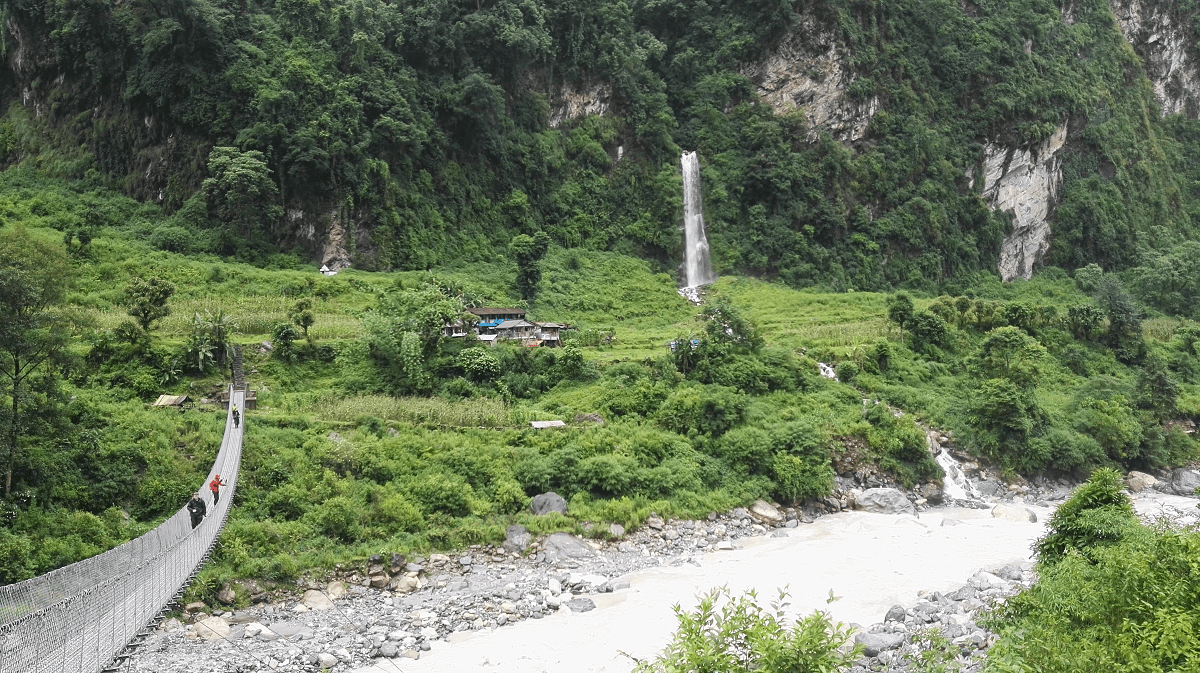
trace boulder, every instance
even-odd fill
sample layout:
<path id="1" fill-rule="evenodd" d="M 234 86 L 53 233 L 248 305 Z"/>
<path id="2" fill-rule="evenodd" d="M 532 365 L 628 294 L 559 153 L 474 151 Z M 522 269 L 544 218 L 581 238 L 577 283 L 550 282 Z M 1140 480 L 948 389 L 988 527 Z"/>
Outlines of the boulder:
<path id="1" fill-rule="evenodd" d="M 596 552 L 585 541 L 566 533 L 553 533 L 543 542 L 543 548 L 547 553 L 554 552 L 558 558 L 568 558 L 579 559 L 596 557 Z"/>
<path id="2" fill-rule="evenodd" d="M 1010 563 L 997 570 L 994 574 L 1006 580 L 1013 581 L 1021 581 L 1023 578 L 1023 573 L 1021 568 L 1018 564 Z"/>
<path id="3" fill-rule="evenodd" d="M 184 611 L 189 614 L 196 613 L 205 610 L 206 606 L 205 602 L 199 601 L 189 603 L 184 607 Z"/>
<path id="4" fill-rule="evenodd" d="M 346 596 L 348 592 L 348 586 L 345 582 L 339 581 L 335 581 L 328 584 L 325 590 L 325 594 L 332 600 L 337 600 Z"/>
<path id="5" fill-rule="evenodd" d="M 749 508 L 748 513 L 750 516 L 761 523 L 775 525 L 780 524 L 784 521 L 784 517 L 778 509 L 769 503 L 761 499 L 755 501 Z"/>
<path id="6" fill-rule="evenodd" d="M 231 628 L 222 617 L 211 616 L 198 621 L 194 626 L 194 632 L 198 638 L 205 640 L 223 640 L 230 635 Z"/>
<path id="7" fill-rule="evenodd" d="M 555 492 L 549 492 L 532 497 L 531 503 L 531 510 L 534 515 L 544 515 L 554 511 L 564 515 L 567 514 L 567 501 Z"/>
<path id="8" fill-rule="evenodd" d="M 338 661 L 337 657 L 327 652 L 316 654 L 316 663 L 323 669 L 330 669 L 337 665 Z"/>
<path id="9" fill-rule="evenodd" d="M 891 488 L 870 488 L 857 495 L 855 502 L 858 509 L 870 512 L 885 514 L 914 514 L 916 509 L 913 505 L 901 491 Z"/>
<path id="10" fill-rule="evenodd" d="M 568 601 L 564 604 L 572 611 L 577 613 L 590 611 L 596 608 L 595 602 L 588 598 L 580 597 Z"/>
<path id="11" fill-rule="evenodd" d="M 525 527 L 519 524 L 515 524 L 507 527 L 505 540 L 502 544 L 502 548 L 513 553 L 523 553 L 528 547 L 531 541 L 532 537 Z"/>
<path id="12" fill-rule="evenodd" d="M 617 538 L 623 537 L 626 532 L 623 526 L 616 523 L 614 523 L 609 526 L 609 533 L 612 537 Z"/>
<path id="13" fill-rule="evenodd" d="M 1158 484 L 1158 480 L 1151 475 L 1142 472 L 1134 471 L 1130 471 L 1126 477 L 1125 483 L 1129 491 L 1133 493 L 1138 493 L 1145 490 L 1154 488 Z"/>
<path id="14" fill-rule="evenodd" d="M 897 604 L 890 607 L 885 615 L 884 620 L 885 622 L 892 621 L 903 622 L 906 617 L 906 611 L 904 607 Z"/>
<path id="15" fill-rule="evenodd" d="M 1028 509 L 1019 505 L 1007 503 L 1002 503 L 992 508 L 992 516 L 998 519 L 1026 523 L 1037 523 L 1037 517 L 1035 513 Z"/>
<path id="16" fill-rule="evenodd" d="M 386 573 L 380 572 L 380 573 L 371 575 L 369 578 L 370 586 L 377 589 L 383 589 L 388 585 L 390 578 Z"/>
<path id="17" fill-rule="evenodd" d="M 855 637 L 855 643 L 863 645 L 865 656 L 870 657 L 876 656 L 882 652 L 899 648 L 904 643 L 904 636 L 901 634 L 887 633 L 858 633 Z"/>
<path id="18" fill-rule="evenodd" d="M 218 593 L 217 598 L 220 602 L 226 605 L 232 605 L 236 599 L 235 593 L 230 583 L 226 583 Z"/>
<path id="19" fill-rule="evenodd" d="M 302 604 L 312 610 L 316 610 L 320 611 L 329 610 L 334 608 L 332 601 L 322 592 L 314 590 L 310 590 L 305 592 L 301 600 Z"/>
<path id="20" fill-rule="evenodd" d="M 1170 490 L 1178 495 L 1185 496 L 1194 496 L 1196 487 L 1200 487 L 1200 472 L 1185 468 L 1177 468 L 1171 473 L 1170 486 Z"/>

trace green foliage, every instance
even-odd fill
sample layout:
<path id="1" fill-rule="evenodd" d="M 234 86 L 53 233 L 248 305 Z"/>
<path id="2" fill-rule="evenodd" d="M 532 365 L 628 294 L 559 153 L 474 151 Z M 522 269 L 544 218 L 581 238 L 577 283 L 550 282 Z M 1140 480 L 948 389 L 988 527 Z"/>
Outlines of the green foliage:
<path id="1" fill-rule="evenodd" d="M 757 595 L 752 591 L 734 598 L 727 589 L 717 589 L 703 595 L 695 611 L 688 611 L 679 605 L 673 607 L 679 626 L 671 642 L 655 660 L 638 662 L 637 673 L 670 673 L 676 671 L 694 671 L 698 673 L 731 673 L 737 671 L 771 673 L 800 673 L 838 670 L 849 665 L 861 655 L 861 645 L 842 650 L 851 633 L 844 625 L 832 623 L 826 614 L 818 611 L 797 620 L 788 628 L 784 613 L 788 595 L 784 589 L 768 609 L 761 605 Z"/>
<path id="2" fill-rule="evenodd" d="M 283 214 L 275 200 L 279 189 L 273 180 L 263 154 L 257 150 L 241 151 L 232 147 L 214 147 L 208 157 L 208 170 L 211 176 L 203 181 L 202 190 L 212 216 L 233 226 L 238 235 L 248 238 L 256 233 L 265 225 L 268 229 L 272 222 Z"/>
<path id="3" fill-rule="evenodd" d="M 914 304 L 911 297 L 906 293 L 901 292 L 889 297 L 887 307 L 887 315 L 889 320 L 898 325 L 902 330 L 906 327 L 912 319 L 915 312 Z"/>
<path id="4" fill-rule="evenodd" d="M 135 277 L 125 289 L 124 294 L 124 304 L 128 309 L 129 315 L 135 319 L 142 330 L 149 331 L 153 322 L 170 315 L 170 308 L 167 304 L 168 300 L 175 292 L 176 288 L 171 282 L 158 278 L 151 278 L 147 280 Z"/>
<path id="5" fill-rule="evenodd" d="M 1098 547 L 1119 544 L 1137 523 L 1130 500 L 1124 492 L 1120 473 L 1110 468 L 1102 468 L 1095 471 L 1087 482 L 1076 490 L 1055 512 L 1048 524 L 1048 531 L 1035 545 L 1039 565 L 1051 566 L 1061 561 L 1071 553 L 1076 553 L 1085 558 L 1092 558 Z"/>
<path id="6" fill-rule="evenodd" d="M 747 401 L 744 395 L 729 387 L 714 385 L 688 385 L 679 387 L 667 397 L 657 412 L 657 420 L 663 427 L 681 434 L 692 433 L 711 436 L 719 436 L 744 420 Z"/>
<path id="7" fill-rule="evenodd" d="M 549 246 L 550 238 L 544 231 L 538 231 L 533 237 L 521 233 L 514 237 L 510 243 L 509 248 L 515 259 L 518 269 L 516 284 L 518 295 L 527 300 L 531 300 L 536 296 L 541 278 L 541 260 L 544 256 Z"/>

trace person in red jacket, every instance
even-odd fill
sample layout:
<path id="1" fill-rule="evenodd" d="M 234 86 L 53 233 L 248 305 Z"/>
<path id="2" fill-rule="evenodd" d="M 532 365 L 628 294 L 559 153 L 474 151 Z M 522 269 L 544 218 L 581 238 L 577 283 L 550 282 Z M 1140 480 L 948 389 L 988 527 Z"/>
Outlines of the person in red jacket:
<path id="1" fill-rule="evenodd" d="M 218 473 L 209 484 L 210 491 L 212 492 L 214 507 L 219 500 L 221 486 L 227 485 L 226 481 L 222 481 L 220 476 Z"/>

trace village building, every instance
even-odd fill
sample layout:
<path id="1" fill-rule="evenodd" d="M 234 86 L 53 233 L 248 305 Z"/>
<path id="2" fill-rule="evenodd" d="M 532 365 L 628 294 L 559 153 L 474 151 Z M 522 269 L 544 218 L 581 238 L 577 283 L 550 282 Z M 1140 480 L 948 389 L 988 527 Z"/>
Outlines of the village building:
<path id="1" fill-rule="evenodd" d="M 525 346 L 534 347 L 538 346 L 553 347 L 561 347 L 561 331 L 567 327 L 563 324 L 550 322 L 541 323 L 525 320 L 526 310 L 518 308 L 468 308 L 466 312 L 480 319 L 472 326 L 461 321 L 445 327 L 445 335 L 449 337 L 465 337 L 468 332 L 474 332 L 479 340 L 490 346 L 499 341 L 515 341 Z"/>

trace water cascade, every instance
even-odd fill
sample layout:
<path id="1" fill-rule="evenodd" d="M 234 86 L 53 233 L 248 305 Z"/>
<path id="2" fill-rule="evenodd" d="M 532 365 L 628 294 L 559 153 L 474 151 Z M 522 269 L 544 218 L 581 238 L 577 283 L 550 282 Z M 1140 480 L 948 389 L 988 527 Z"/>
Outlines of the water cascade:
<path id="1" fill-rule="evenodd" d="M 698 158 L 696 152 L 684 152 L 681 158 L 683 189 L 684 217 L 684 260 L 686 288 L 695 288 L 715 282 L 717 276 L 713 271 L 709 255 L 709 247 L 705 233 Z"/>

